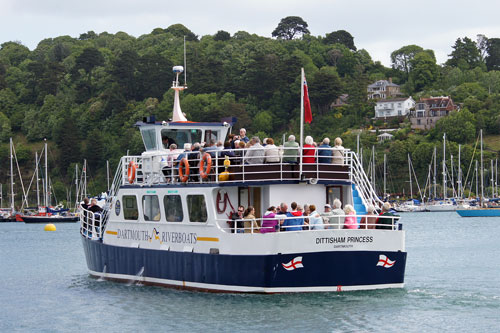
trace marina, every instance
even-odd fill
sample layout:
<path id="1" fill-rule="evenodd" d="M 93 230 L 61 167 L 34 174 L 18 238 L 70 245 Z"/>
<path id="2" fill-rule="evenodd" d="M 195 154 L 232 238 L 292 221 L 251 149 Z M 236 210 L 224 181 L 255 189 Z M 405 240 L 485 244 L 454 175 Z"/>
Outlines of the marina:
<path id="1" fill-rule="evenodd" d="M 2 223 L 0 230 L 2 237 L 0 244 L 3 288 L 0 292 L 0 303 L 5 305 L 0 313 L 0 331 L 66 331 L 70 329 L 75 332 L 109 329 L 113 331 L 135 330 L 200 331 L 238 331 L 286 330 L 291 331 L 400 331 L 411 332 L 434 331 L 462 331 L 489 332 L 497 325 L 500 306 L 500 251 L 497 245 L 497 238 L 490 235 L 500 234 L 500 225 L 497 218 L 461 218 L 454 212 L 437 213 L 402 213 L 408 238 L 406 246 L 409 253 L 404 288 L 354 292 L 263 295 L 251 294 L 228 294 L 197 292 L 147 286 L 132 281 L 117 283 L 94 278 L 88 274 L 77 224 L 59 224 L 56 232 L 44 232 L 42 224 Z"/>

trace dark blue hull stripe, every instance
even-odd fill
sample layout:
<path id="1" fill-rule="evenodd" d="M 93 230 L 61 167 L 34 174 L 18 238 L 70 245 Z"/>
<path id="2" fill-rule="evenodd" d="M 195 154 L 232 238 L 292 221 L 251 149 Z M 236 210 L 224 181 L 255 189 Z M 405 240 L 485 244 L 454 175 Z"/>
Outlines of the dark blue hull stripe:
<path id="1" fill-rule="evenodd" d="M 140 273 L 144 277 L 216 285 L 256 287 L 263 288 L 297 288 L 339 286 L 362 286 L 392 284 L 403 284 L 406 260 L 406 252 L 350 251 L 343 251 L 266 255 L 228 255 L 195 253 L 120 247 L 108 245 L 82 237 L 88 269 L 93 272 L 134 276 Z M 287 271 L 283 266 L 298 256 L 302 257 L 302 267 Z M 395 264 L 389 268 L 376 266 L 382 253 Z"/>

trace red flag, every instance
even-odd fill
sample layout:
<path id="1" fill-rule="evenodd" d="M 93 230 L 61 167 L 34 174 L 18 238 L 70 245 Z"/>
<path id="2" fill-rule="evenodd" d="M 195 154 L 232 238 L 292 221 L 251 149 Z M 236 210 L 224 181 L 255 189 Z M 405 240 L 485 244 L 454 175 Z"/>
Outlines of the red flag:
<path id="1" fill-rule="evenodd" d="M 308 92 L 307 82 L 305 78 L 305 73 L 304 75 L 303 90 L 303 95 L 304 101 L 303 99 L 304 109 L 304 119 L 306 123 L 310 124 L 312 121 L 312 113 L 309 99 Z"/>

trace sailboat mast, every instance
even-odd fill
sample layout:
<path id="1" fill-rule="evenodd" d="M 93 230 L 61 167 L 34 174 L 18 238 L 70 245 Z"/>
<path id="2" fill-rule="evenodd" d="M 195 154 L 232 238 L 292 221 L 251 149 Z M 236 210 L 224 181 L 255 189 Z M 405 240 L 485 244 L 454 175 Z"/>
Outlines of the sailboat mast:
<path id="1" fill-rule="evenodd" d="M 375 192 L 376 192 L 375 181 L 375 150 L 373 145 L 372 147 L 372 178 L 372 185 Z"/>
<path id="2" fill-rule="evenodd" d="M 480 158 L 481 158 L 480 162 L 480 166 L 481 190 L 481 198 L 480 203 L 481 201 L 481 208 L 483 205 L 484 196 L 484 192 L 483 173 L 483 145 L 482 128 L 480 131 L 481 146 L 480 144 L 481 151 L 481 155 Z"/>
<path id="3" fill-rule="evenodd" d="M 443 198 L 444 202 L 446 199 L 446 145 L 445 141 L 446 135 L 444 132 L 443 137 L 443 160 L 442 165 L 443 169 L 442 174 L 443 172 Z"/>
<path id="4" fill-rule="evenodd" d="M 412 189 L 412 185 L 411 168 L 411 164 L 410 155 L 408 152 L 408 160 L 409 174 L 410 190 L 410 198 L 413 199 Z"/>
<path id="5" fill-rule="evenodd" d="M 458 189 L 458 197 L 461 198 L 462 198 L 462 190 L 461 177 L 462 179 L 461 172 L 461 146 L 459 143 L 458 152 L 458 176 L 457 174 L 458 180 L 457 179 Z"/>
<path id="6" fill-rule="evenodd" d="M 491 177 L 490 179 L 490 183 L 492 190 L 492 196 L 490 197 L 494 197 L 494 173 L 493 164 L 493 160 L 490 160 L 490 165 L 491 163 L 490 170 L 491 170 L 490 173 Z"/>
<path id="7" fill-rule="evenodd" d="M 75 164 L 75 197 L 76 208 L 78 208 L 78 202 L 79 202 L 78 198 L 79 194 L 78 183 L 78 166 L 79 165 Z"/>
<path id="8" fill-rule="evenodd" d="M 434 198 L 436 198 L 437 192 L 436 174 L 437 172 L 437 148 L 435 145 L 434 150 L 434 171 L 433 175 L 434 193 Z"/>
<path id="9" fill-rule="evenodd" d="M 38 156 L 38 152 L 35 152 L 36 166 L 36 172 L 35 170 L 36 178 L 36 184 L 37 202 L 37 207 L 41 206 L 40 205 L 40 200 L 39 183 L 39 178 L 38 161 L 39 163 Z"/>
<path id="10" fill-rule="evenodd" d="M 84 190 L 83 188 L 84 194 L 84 198 L 87 198 L 87 163 L 85 158 L 84 162 L 84 166 L 83 170 L 84 174 Z"/>
<path id="11" fill-rule="evenodd" d="M 49 198 L 48 171 L 48 162 L 47 145 L 46 138 L 45 141 L 45 207 L 48 207 L 49 203 Z"/>
<path id="12" fill-rule="evenodd" d="M 109 160 L 107 160 L 106 163 L 107 179 L 107 188 L 109 194 L 110 186 L 110 179 L 109 164 Z"/>
<path id="13" fill-rule="evenodd" d="M 475 166 L 476 182 L 476 189 L 475 194 L 476 192 L 476 197 L 479 196 L 478 178 L 478 161 L 476 160 Z"/>
<path id="14" fill-rule="evenodd" d="M 11 215 L 14 215 L 15 210 L 14 191 L 14 185 L 13 166 L 13 145 L 12 138 L 10 138 L 10 165 L 11 185 Z"/>
<path id="15" fill-rule="evenodd" d="M 451 164 L 450 162 L 450 167 L 451 173 L 450 171 L 451 177 L 451 184 L 453 191 L 453 196 L 454 194 L 454 178 L 453 171 L 454 173 L 453 162 L 453 154 L 450 154 L 450 158 Z"/>

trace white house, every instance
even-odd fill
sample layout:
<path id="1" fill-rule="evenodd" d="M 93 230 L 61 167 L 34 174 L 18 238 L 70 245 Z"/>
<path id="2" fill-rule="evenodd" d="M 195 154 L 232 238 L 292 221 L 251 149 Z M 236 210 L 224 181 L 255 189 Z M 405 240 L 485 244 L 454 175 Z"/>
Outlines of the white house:
<path id="1" fill-rule="evenodd" d="M 410 109 L 414 108 L 416 103 L 411 97 L 404 98 L 384 99 L 377 102 L 375 106 L 375 118 L 381 118 L 396 117 L 405 116 L 410 113 Z"/>

